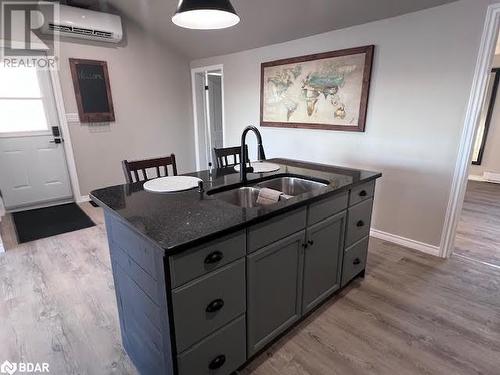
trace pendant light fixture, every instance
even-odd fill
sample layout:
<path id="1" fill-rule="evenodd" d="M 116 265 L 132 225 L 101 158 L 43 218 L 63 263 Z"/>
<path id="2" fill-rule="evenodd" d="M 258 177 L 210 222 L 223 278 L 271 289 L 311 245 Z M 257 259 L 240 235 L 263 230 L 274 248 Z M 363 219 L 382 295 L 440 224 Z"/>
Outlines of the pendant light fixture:
<path id="1" fill-rule="evenodd" d="M 207 30 L 228 28 L 239 23 L 240 19 L 229 0 L 180 0 L 176 12 L 172 18 L 172 22 L 178 26 L 185 28 Z"/>

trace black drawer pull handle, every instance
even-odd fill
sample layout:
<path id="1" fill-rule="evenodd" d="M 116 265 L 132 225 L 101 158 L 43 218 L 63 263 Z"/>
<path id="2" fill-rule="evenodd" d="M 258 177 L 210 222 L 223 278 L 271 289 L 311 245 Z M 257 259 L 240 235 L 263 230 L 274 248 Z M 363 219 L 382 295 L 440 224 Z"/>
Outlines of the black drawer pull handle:
<path id="1" fill-rule="evenodd" d="M 226 361 L 226 359 L 225 355 L 219 355 L 213 359 L 209 364 L 209 366 L 208 366 L 210 370 L 214 370 L 218 369 L 223 366 Z"/>
<path id="2" fill-rule="evenodd" d="M 362 197 L 368 196 L 367 195 L 367 194 L 366 190 L 363 190 L 359 192 L 359 196 Z"/>
<path id="3" fill-rule="evenodd" d="M 213 301 L 206 307 L 206 312 L 211 313 L 215 312 L 221 309 L 224 305 L 224 301 L 221 299 L 217 299 Z"/>
<path id="4" fill-rule="evenodd" d="M 219 251 L 215 251 L 207 255 L 207 256 L 204 261 L 205 264 L 211 264 L 216 263 L 223 259 L 223 253 Z"/>
<path id="5" fill-rule="evenodd" d="M 365 225 L 364 221 L 360 220 L 356 223 L 357 228 L 358 227 L 363 227 Z"/>
<path id="6" fill-rule="evenodd" d="M 353 265 L 359 265 L 361 262 L 362 261 L 358 258 L 355 258 L 353 262 Z"/>

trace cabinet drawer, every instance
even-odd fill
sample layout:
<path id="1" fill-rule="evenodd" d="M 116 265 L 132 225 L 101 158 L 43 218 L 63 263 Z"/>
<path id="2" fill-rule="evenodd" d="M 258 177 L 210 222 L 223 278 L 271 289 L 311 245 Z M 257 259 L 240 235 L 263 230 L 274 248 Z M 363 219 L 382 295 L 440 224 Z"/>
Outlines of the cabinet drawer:
<path id="1" fill-rule="evenodd" d="M 363 270 L 365 269 L 366 265 L 368 247 L 369 241 L 369 237 L 367 236 L 346 250 L 344 256 L 342 272 L 342 286 L 344 286 Z"/>
<path id="2" fill-rule="evenodd" d="M 217 270 L 177 289 L 172 292 L 172 300 L 177 349 L 180 353 L 246 311 L 245 264 L 245 260 L 241 259 L 225 267 Z"/>
<path id="3" fill-rule="evenodd" d="M 245 316 L 243 315 L 190 349 L 178 357 L 179 375 L 228 375 L 239 368 L 246 360 L 246 349 L 245 345 L 246 339 Z"/>
<path id="4" fill-rule="evenodd" d="M 356 204 L 362 201 L 373 197 L 374 195 L 375 185 L 375 181 L 371 181 L 355 187 L 350 191 L 349 205 L 351 206 Z"/>
<path id="5" fill-rule="evenodd" d="M 314 224 L 347 208 L 348 202 L 348 192 L 344 192 L 340 194 L 333 197 L 316 202 L 309 205 L 308 218 L 308 225 Z"/>
<path id="6" fill-rule="evenodd" d="M 299 231 L 305 228 L 306 224 L 306 207 L 286 213 L 279 216 L 255 225 L 248 229 L 248 236 L 247 251 L 250 253 L 256 250 Z"/>
<path id="7" fill-rule="evenodd" d="M 350 246 L 365 236 L 369 235 L 372 210 L 373 199 L 369 199 L 349 208 L 348 213 L 347 231 L 346 242 L 346 247 Z"/>
<path id="8" fill-rule="evenodd" d="M 242 257 L 246 254 L 246 236 L 244 230 L 236 233 L 181 253 L 173 256 L 169 258 L 172 288 L 174 288 L 205 274 L 232 262 Z"/>

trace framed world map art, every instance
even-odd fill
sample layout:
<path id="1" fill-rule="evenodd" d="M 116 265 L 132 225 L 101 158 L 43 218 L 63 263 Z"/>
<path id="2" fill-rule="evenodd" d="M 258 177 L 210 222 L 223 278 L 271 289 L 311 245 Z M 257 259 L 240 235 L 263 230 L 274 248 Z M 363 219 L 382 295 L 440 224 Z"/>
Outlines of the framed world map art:
<path id="1" fill-rule="evenodd" d="M 366 116 L 371 76 L 374 46 L 367 46 L 292 58 L 263 63 L 261 67 L 261 126 L 319 129 L 363 132 L 365 128 Z"/>

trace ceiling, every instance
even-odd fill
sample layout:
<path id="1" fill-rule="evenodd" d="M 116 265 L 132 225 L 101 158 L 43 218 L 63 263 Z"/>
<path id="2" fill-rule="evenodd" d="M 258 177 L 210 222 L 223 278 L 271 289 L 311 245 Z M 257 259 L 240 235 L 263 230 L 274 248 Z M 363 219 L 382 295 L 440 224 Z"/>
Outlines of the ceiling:
<path id="1" fill-rule="evenodd" d="M 126 16 L 139 24 L 148 31 L 153 33 L 191 59 L 220 55 L 287 41 L 303 37 L 395 16 L 452 2 L 457 0 L 231 0 L 241 19 L 241 23 L 230 29 L 210 31 L 188 30 L 177 27 L 171 21 L 171 16 L 175 11 L 178 0 L 99 0 L 100 3 L 107 2 Z M 87 3 L 93 0 L 73 0 L 73 3 Z"/>

